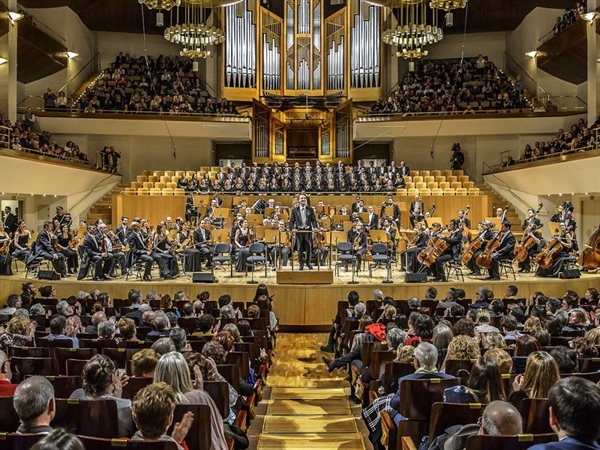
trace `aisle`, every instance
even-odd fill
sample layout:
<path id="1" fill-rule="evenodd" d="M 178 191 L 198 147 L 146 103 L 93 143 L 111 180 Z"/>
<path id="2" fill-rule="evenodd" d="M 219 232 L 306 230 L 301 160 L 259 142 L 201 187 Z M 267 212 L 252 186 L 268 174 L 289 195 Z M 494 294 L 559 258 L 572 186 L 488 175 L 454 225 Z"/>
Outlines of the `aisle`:
<path id="1" fill-rule="evenodd" d="M 345 380 L 345 372 L 339 370 L 330 375 L 321 361 L 322 354 L 318 349 L 327 337 L 323 334 L 280 334 L 277 341 L 276 356 L 268 378 L 271 391 L 257 448 L 261 450 L 272 449 L 334 449 L 365 450 L 361 430 L 360 407 L 355 406 L 351 407 L 348 400 L 348 384 Z"/>

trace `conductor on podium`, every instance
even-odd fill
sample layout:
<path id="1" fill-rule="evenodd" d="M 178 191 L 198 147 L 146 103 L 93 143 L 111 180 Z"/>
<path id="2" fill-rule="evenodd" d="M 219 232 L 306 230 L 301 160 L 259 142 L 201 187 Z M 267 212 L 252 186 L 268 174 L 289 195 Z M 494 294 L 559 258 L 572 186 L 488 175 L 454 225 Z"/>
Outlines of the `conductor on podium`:
<path id="1" fill-rule="evenodd" d="M 305 263 L 309 270 L 313 268 L 310 264 L 310 259 L 312 247 L 312 230 L 317 227 L 315 214 L 312 208 L 307 205 L 307 196 L 302 193 L 299 197 L 299 206 L 292 209 L 290 220 L 290 229 L 296 233 L 296 239 L 300 269 L 303 270 Z"/>

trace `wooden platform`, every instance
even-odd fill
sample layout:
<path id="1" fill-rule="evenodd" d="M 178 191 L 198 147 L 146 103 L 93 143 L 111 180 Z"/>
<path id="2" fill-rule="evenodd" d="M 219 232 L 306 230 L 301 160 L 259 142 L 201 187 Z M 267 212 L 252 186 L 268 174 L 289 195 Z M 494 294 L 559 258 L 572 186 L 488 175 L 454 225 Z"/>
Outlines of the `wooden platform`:
<path id="1" fill-rule="evenodd" d="M 293 272 L 291 269 L 277 270 L 276 279 L 277 284 L 299 284 L 303 285 L 308 284 L 318 285 L 323 284 L 333 284 L 334 281 L 333 270 L 329 269 L 322 269 L 318 270 L 316 267 L 312 270 L 304 270 L 300 271 L 297 267 Z"/>
<path id="2" fill-rule="evenodd" d="M 541 278 L 528 274 L 517 274 L 517 280 L 505 279 L 498 281 L 488 281 L 482 277 L 465 277 L 465 282 L 452 280 L 446 283 L 404 283 L 404 272 L 393 270 L 393 284 L 381 284 L 385 277 L 385 269 L 377 269 L 369 279 L 368 271 L 359 273 L 356 278 L 359 284 L 350 285 L 351 273 L 341 272 L 339 276 L 334 277 L 333 284 L 315 284 L 311 280 L 304 284 L 283 284 L 278 282 L 275 272 L 268 272 L 266 279 L 263 272 L 256 272 L 254 280 L 268 285 L 270 294 L 275 295 L 273 305 L 283 331 L 327 331 L 337 311 L 337 301 L 345 299 L 349 290 L 356 290 L 364 301 L 373 298 L 373 289 L 381 289 L 383 293 L 397 299 L 423 298 L 426 288 L 433 285 L 438 291 L 438 298 L 443 298 L 449 287 L 459 287 L 464 289 L 468 298 L 474 299 L 476 290 L 483 285 L 490 288 L 497 297 L 502 297 L 509 285 L 517 285 L 519 297 L 529 297 L 533 292 L 540 291 L 549 296 L 562 297 L 567 289 L 582 295 L 588 287 L 600 288 L 600 274 L 583 273 L 580 279 L 563 280 L 554 278 Z M 38 288 L 50 284 L 56 287 L 59 299 L 75 295 L 81 290 L 89 292 L 97 288 L 109 294 L 111 298 L 126 298 L 130 289 L 139 289 L 144 295 L 152 290 L 173 296 L 179 290 L 185 291 L 189 299 L 194 299 L 201 291 L 209 291 L 211 300 L 227 293 L 236 301 L 249 301 L 254 297 L 256 285 L 246 284 L 251 278 L 235 272 L 232 278 L 228 269 L 214 271 L 219 282 L 215 284 L 192 284 L 190 277 L 180 277 L 174 280 L 162 281 L 155 272 L 153 282 L 144 282 L 130 278 L 129 282 L 123 278 L 102 282 L 96 282 L 91 280 L 79 281 L 72 277 L 57 281 L 31 279 Z M 25 281 L 24 272 L 20 272 L 11 277 L 0 277 L 0 299 L 5 300 L 9 294 L 21 292 L 21 285 Z M 314 277 L 317 272 L 304 270 L 304 274 Z"/>

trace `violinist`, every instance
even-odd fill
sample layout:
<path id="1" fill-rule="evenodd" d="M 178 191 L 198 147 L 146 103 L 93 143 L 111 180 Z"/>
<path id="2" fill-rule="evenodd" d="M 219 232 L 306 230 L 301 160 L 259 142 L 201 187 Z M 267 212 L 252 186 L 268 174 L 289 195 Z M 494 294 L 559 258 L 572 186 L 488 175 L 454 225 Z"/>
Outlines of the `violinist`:
<path id="1" fill-rule="evenodd" d="M 4 225 L 0 220 L 0 275 L 13 275 L 11 268 L 11 256 L 9 251 L 9 247 L 11 243 L 11 239 L 7 231 L 5 231 Z"/>
<path id="2" fill-rule="evenodd" d="M 276 270 L 279 260 L 280 254 L 282 259 L 282 265 L 287 267 L 288 260 L 291 253 L 292 241 L 292 237 L 286 226 L 285 221 L 279 220 L 277 225 L 277 229 L 279 232 L 279 242 L 268 245 L 271 258 L 272 266 L 272 270 Z"/>
<path id="3" fill-rule="evenodd" d="M 116 238 L 120 241 L 122 246 L 125 247 L 128 241 L 129 236 L 131 233 L 131 229 L 128 224 L 128 216 L 122 216 L 121 221 L 122 221 L 121 225 L 116 228 L 115 233 Z"/>
<path id="4" fill-rule="evenodd" d="M 56 239 L 51 232 L 52 221 L 44 221 L 43 230 L 39 233 L 38 237 L 33 247 L 32 252 L 28 257 L 26 263 L 28 266 L 33 263 L 40 260 L 49 260 L 51 261 L 55 271 L 60 274 L 63 278 L 67 277 L 65 261 L 65 256 L 55 251 L 53 243 L 53 237 Z"/>
<path id="5" fill-rule="evenodd" d="M 443 268 L 443 262 L 452 260 L 456 261 L 460 261 L 460 256 L 462 241 L 462 230 L 457 219 L 451 219 L 448 225 L 448 229 L 451 234 L 447 237 L 440 236 L 441 240 L 447 243 L 449 245 L 446 249 L 440 256 L 436 258 L 435 263 L 430 268 L 432 277 L 435 277 L 435 281 L 440 282 L 445 282 L 446 280 Z"/>
<path id="6" fill-rule="evenodd" d="M 146 241 L 141 232 L 140 223 L 134 220 L 131 224 L 131 231 L 128 240 L 130 250 L 129 254 L 131 259 L 129 266 L 130 267 L 139 260 L 143 263 L 145 267 L 143 277 L 143 281 L 151 281 L 151 273 L 153 261 L 154 261 L 151 255 L 151 251 L 147 247 Z"/>
<path id="7" fill-rule="evenodd" d="M 32 236 L 30 231 L 26 227 L 26 221 L 22 219 L 18 221 L 18 226 L 14 233 L 12 246 L 14 247 L 13 256 L 19 260 L 25 263 L 29 257 L 31 250 L 29 246 L 29 241 Z"/>
<path id="8" fill-rule="evenodd" d="M 99 227 L 101 232 L 101 245 L 112 258 L 110 266 L 110 277 L 117 277 L 115 270 L 117 267 L 121 267 L 122 276 L 126 275 L 127 270 L 125 253 L 122 250 L 123 247 L 120 242 L 115 236 L 113 232 L 109 230 L 107 226 Z M 102 244 L 102 239 L 105 242 Z"/>
<path id="9" fill-rule="evenodd" d="M 499 242 L 499 246 L 492 254 L 491 265 L 488 271 L 489 275 L 486 279 L 491 280 L 500 280 L 499 269 L 499 261 L 512 260 L 514 256 L 514 248 L 516 241 L 516 239 L 511 230 L 511 223 L 506 220 L 502 222 L 502 229 L 501 227 L 502 236 Z"/>
<path id="10" fill-rule="evenodd" d="M 430 236 L 430 230 L 428 230 L 427 225 L 425 221 L 416 222 L 415 234 L 410 242 L 407 242 L 407 247 L 404 252 L 404 256 L 402 259 L 405 271 L 415 273 L 421 271 L 422 264 L 418 261 L 417 257 L 419 254 L 427 245 L 428 240 Z M 441 227 L 439 223 L 435 222 L 432 226 L 437 233 Z M 435 228 L 437 225 L 437 231 Z"/>
<path id="11" fill-rule="evenodd" d="M 571 230 L 567 228 L 563 221 L 560 225 L 560 230 L 555 230 L 555 233 L 552 239 L 548 241 L 546 245 L 540 254 L 538 254 L 538 258 L 542 256 L 548 256 L 552 261 L 551 265 L 545 269 L 540 265 L 535 274 L 536 276 L 545 277 L 556 277 L 562 272 L 564 260 L 569 257 L 572 250 L 573 242 L 572 234 Z"/>
<path id="12" fill-rule="evenodd" d="M 100 240 L 101 235 L 95 226 L 88 226 L 88 233 L 84 239 L 82 246 L 82 256 L 81 263 L 77 279 L 81 280 L 85 278 L 89 270 L 90 263 L 95 263 L 94 281 L 108 280 L 112 264 L 112 258 L 103 247 Z M 106 224 L 99 224 L 99 227 L 106 227 Z"/>
<path id="13" fill-rule="evenodd" d="M 178 274 L 179 271 L 175 257 L 170 250 L 173 244 L 168 241 L 168 232 L 167 227 L 163 222 L 158 224 L 154 237 L 151 255 L 154 260 L 158 264 L 161 276 L 166 280 L 174 279 Z"/>
<path id="14" fill-rule="evenodd" d="M 206 260 L 206 269 L 212 269 L 213 263 L 212 264 L 213 252 L 210 246 L 211 238 L 211 233 L 207 227 L 208 223 L 206 219 L 201 220 L 198 228 L 193 233 L 194 250 L 198 252 L 198 255 Z M 192 264 L 194 269 L 193 271 L 197 271 L 201 269 L 201 262 L 197 260 L 197 263 Z M 192 260 L 195 260 L 195 255 L 192 255 Z"/>
<path id="15" fill-rule="evenodd" d="M 315 230 L 313 234 L 313 245 L 311 255 L 311 259 L 314 260 L 315 264 L 319 264 L 322 266 L 326 265 L 327 258 L 329 254 L 329 247 L 325 243 L 325 237 L 324 233 L 325 229 L 322 226 L 322 221 L 317 223 L 321 226 L 321 230 Z"/>
<path id="16" fill-rule="evenodd" d="M 386 234 L 388 242 L 388 246 L 394 256 L 396 253 L 396 238 L 397 234 L 396 230 L 392 225 L 392 218 L 384 217 L 382 224 L 382 229 Z"/>
<path id="17" fill-rule="evenodd" d="M 70 274 L 75 274 L 78 270 L 78 258 L 77 253 L 75 249 L 71 248 L 71 242 L 73 238 L 66 223 L 60 226 L 60 231 L 57 235 L 58 252 L 64 255 L 66 259 L 68 272 Z"/>
<path id="18" fill-rule="evenodd" d="M 243 219 L 240 226 L 237 230 L 234 237 L 234 248 L 237 250 L 238 254 L 236 265 L 236 272 L 244 272 L 246 268 L 246 260 L 249 255 L 249 247 L 253 238 L 253 233 L 249 226 L 248 219 Z"/>
<path id="19" fill-rule="evenodd" d="M 526 230 L 529 226 L 534 226 L 533 229 L 536 229 L 541 227 L 541 222 L 536 216 L 535 218 L 536 213 L 534 209 L 531 208 L 527 210 L 527 217 L 523 222 L 522 226 L 522 230 Z"/>
<path id="20" fill-rule="evenodd" d="M 354 226 L 348 232 L 348 241 L 352 244 L 354 253 L 356 257 L 357 263 L 357 271 L 360 271 L 362 259 L 362 255 L 364 255 L 367 251 L 367 247 L 368 237 L 366 231 L 364 230 L 364 226 L 360 220 L 357 220 Z"/>
<path id="21" fill-rule="evenodd" d="M 532 240 L 533 243 L 528 250 L 526 258 L 518 263 L 519 268 L 518 272 L 523 273 L 529 273 L 531 269 L 531 259 L 541 252 L 541 251 L 545 245 L 545 241 L 537 230 L 535 225 L 532 224 L 527 226 L 525 230 L 520 244 L 522 245 L 526 244 L 528 238 Z"/>

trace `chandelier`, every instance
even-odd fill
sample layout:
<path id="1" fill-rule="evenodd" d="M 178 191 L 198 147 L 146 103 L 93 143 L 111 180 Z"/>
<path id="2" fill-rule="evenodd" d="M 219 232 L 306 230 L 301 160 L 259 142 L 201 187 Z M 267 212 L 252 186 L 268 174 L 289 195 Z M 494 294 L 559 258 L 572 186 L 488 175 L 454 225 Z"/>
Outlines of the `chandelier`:
<path id="1" fill-rule="evenodd" d="M 138 0 L 140 4 L 146 5 L 149 9 L 166 10 L 170 10 L 172 7 L 181 5 L 181 0 Z"/>
<path id="2" fill-rule="evenodd" d="M 428 23 L 427 11 L 427 5 L 425 0 L 368 0 L 383 3 L 387 6 L 394 5 L 398 15 L 398 26 L 384 31 L 382 37 L 383 42 L 396 48 L 396 56 L 408 59 L 420 58 L 428 55 L 427 46 L 438 42 L 443 39 L 443 30 L 437 26 L 437 13 L 434 9 L 431 14 L 431 23 Z"/>
<path id="3" fill-rule="evenodd" d="M 200 58 L 204 59 L 210 57 L 212 53 L 209 47 L 221 44 L 224 40 L 225 36 L 222 30 L 214 26 L 209 26 L 206 21 L 210 15 L 213 8 L 228 6 L 238 3 L 243 0 L 179 0 L 183 4 L 171 13 L 171 25 L 165 29 L 164 37 L 167 41 L 184 46 L 180 52 L 180 56 L 184 56 L 194 60 Z M 193 61 L 194 71 L 198 67 L 197 62 Z"/>
<path id="4" fill-rule="evenodd" d="M 454 9 L 466 8 L 468 0 L 431 0 L 429 4 L 431 8 L 447 11 L 447 12 Z"/>

